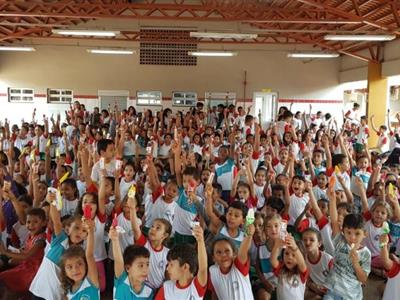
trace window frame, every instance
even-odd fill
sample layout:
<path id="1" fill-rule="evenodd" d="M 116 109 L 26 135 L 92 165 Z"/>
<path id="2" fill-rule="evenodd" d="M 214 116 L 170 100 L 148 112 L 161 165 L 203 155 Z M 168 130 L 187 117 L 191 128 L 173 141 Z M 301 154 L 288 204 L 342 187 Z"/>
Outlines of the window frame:
<path id="1" fill-rule="evenodd" d="M 73 102 L 74 100 L 74 94 L 72 89 L 48 88 L 47 91 L 47 103 L 56 104 L 69 104 Z M 60 93 L 56 94 L 51 94 L 52 91 L 57 91 Z M 68 98 L 68 101 L 63 101 L 62 98 Z M 58 98 L 58 101 L 52 100 L 52 98 Z M 63 94 L 63 92 L 70 92 L 70 94 Z"/>
<path id="2" fill-rule="evenodd" d="M 136 105 L 139 106 L 162 106 L 162 92 L 160 91 L 145 91 L 141 90 L 136 92 Z M 145 94 L 146 93 L 151 95 L 152 93 L 156 93 L 160 94 L 156 97 L 149 97 L 139 96 L 140 92 L 141 93 Z M 151 103 L 152 99 L 154 101 L 159 101 L 159 103 Z M 140 101 L 143 100 L 149 100 L 145 103 Z"/>
<path id="3" fill-rule="evenodd" d="M 8 95 L 8 102 L 13 103 L 34 103 L 35 98 L 34 89 L 32 88 L 22 88 L 8 87 L 8 91 L 7 89 Z M 20 97 L 20 100 L 18 100 L 10 99 L 13 97 Z M 18 90 L 20 91 L 19 93 L 11 92 L 14 90 Z M 31 98 L 30 100 L 26 99 L 23 98 L 29 97 Z M 31 91 L 31 93 L 25 93 L 25 91 Z"/>
<path id="4" fill-rule="evenodd" d="M 197 92 L 189 91 L 173 91 L 172 94 L 172 106 L 179 107 L 195 107 L 197 104 L 198 100 L 198 96 Z M 179 93 L 184 95 L 180 97 L 176 97 L 176 95 L 174 95 Z M 180 101 L 183 101 L 183 103 L 176 103 L 176 99 L 177 100 L 180 99 Z M 193 101 L 193 103 L 188 104 L 187 101 Z M 193 95 L 195 97 L 186 97 L 189 95 Z"/>

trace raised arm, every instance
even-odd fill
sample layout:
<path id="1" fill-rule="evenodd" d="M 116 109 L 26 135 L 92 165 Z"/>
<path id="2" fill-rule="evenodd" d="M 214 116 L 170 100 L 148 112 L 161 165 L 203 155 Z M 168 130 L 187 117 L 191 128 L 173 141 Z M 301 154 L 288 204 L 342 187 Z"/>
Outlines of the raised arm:
<path id="1" fill-rule="evenodd" d="M 86 250 L 85 252 L 87 264 L 87 276 L 94 286 L 99 287 L 99 279 L 97 267 L 96 262 L 94 256 L 95 241 L 94 237 L 95 225 L 93 220 L 89 220 L 85 219 L 84 222 L 84 226 L 87 228 L 88 234 L 86 242 Z"/>
<path id="2" fill-rule="evenodd" d="M 106 195 L 105 189 L 106 175 L 106 171 L 105 169 L 101 169 L 100 171 L 100 175 L 99 196 L 98 207 L 98 211 L 101 215 L 105 215 L 106 211 L 105 209 Z"/>
<path id="3" fill-rule="evenodd" d="M 389 241 L 389 236 L 386 234 L 380 236 L 379 241 L 381 246 L 380 257 L 382 261 L 384 268 L 386 271 L 390 271 L 392 269 L 393 265 L 394 262 L 390 259 L 389 254 L 389 249 L 388 245 Z"/>
<path id="4" fill-rule="evenodd" d="M 181 187 L 183 184 L 182 173 L 181 154 L 181 144 L 179 141 L 178 143 L 174 142 L 171 148 L 174 154 L 174 166 L 178 187 Z"/>
<path id="5" fill-rule="evenodd" d="M 213 206 L 213 201 L 212 197 L 213 189 L 212 184 L 207 183 L 205 193 L 206 198 L 205 205 L 205 209 L 206 213 L 210 220 L 209 229 L 212 233 L 216 234 L 221 226 L 222 224 L 221 220 L 220 220 L 218 215 L 215 214 Z"/>
<path id="6" fill-rule="evenodd" d="M 54 193 L 47 193 L 47 201 L 51 204 L 49 205 L 50 209 L 50 213 L 49 211 L 50 219 L 53 224 L 53 230 L 55 235 L 57 236 L 61 233 L 63 229 L 63 225 L 62 225 L 60 213 L 57 209 L 57 207 L 53 204 L 56 200 L 56 194 Z"/>
<path id="7" fill-rule="evenodd" d="M 249 255 L 248 255 L 251 245 L 253 238 L 253 237 L 255 230 L 254 224 L 250 224 L 247 228 L 247 235 L 243 240 L 238 251 L 238 256 L 237 256 L 240 263 L 244 265 L 245 264 L 247 263 L 249 259 Z"/>
<path id="8" fill-rule="evenodd" d="M 121 276 L 125 269 L 124 268 L 124 263 L 122 254 L 122 250 L 120 246 L 119 237 L 119 235 L 116 228 L 112 226 L 109 232 L 109 236 L 112 241 L 112 247 L 114 259 L 114 274 L 117 279 Z"/>
<path id="9" fill-rule="evenodd" d="M 141 237 L 142 233 L 140 228 L 136 210 L 137 210 L 137 202 L 135 198 L 128 198 L 128 205 L 130 209 L 130 216 L 131 226 L 134 238 L 135 242 L 136 241 Z"/>
<path id="10" fill-rule="evenodd" d="M 208 270 L 206 246 L 205 246 L 203 229 L 199 226 L 195 226 L 195 228 L 193 228 L 193 234 L 197 242 L 198 264 L 197 280 L 202 287 L 205 287 L 207 283 Z"/>
<path id="11" fill-rule="evenodd" d="M 334 182 L 330 182 L 328 189 L 327 194 L 329 201 L 329 210 L 331 223 L 332 231 L 332 236 L 334 237 L 338 234 L 340 233 L 340 227 L 338 221 L 337 205 L 336 201 L 336 197 L 334 187 L 335 189 L 335 184 Z"/>

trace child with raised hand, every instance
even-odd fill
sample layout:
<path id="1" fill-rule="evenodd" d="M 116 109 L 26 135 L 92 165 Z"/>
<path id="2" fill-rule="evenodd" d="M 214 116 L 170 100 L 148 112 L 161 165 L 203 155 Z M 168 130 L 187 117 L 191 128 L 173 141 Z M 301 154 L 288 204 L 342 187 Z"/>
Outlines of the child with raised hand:
<path id="1" fill-rule="evenodd" d="M 376 201 L 369 210 L 368 202 L 363 181 L 357 177 L 354 181 L 360 192 L 363 216 L 366 222 L 364 228 L 366 232 L 366 237 L 363 244 L 371 251 L 372 260 L 371 265 L 373 273 L 379 276 L 382 276 L 383 267 L 384 267 L 380 258 L 380 249 L 379 236 L 383 234 L 386 227 L 388 227 L 387 221 L 392 220 L 392 216 L 395 221 L 400 220 L 400 209 L 396 194 L 390 192 L 385 195 L 388 202 L 382 201 Z M 392 203 L 394 210 L 393 210 L 389 203 Z"/>
<path id="2" fill-rule="evenodd" d="M 327 278 L 327 285 L 328 291 L 323 300 L 331 300 L 340 298 L 344 299 L 355 300 L 362 299 L 362 284 L 366 283 L 371 267 L 371 253 L 367 247 L 361 246 L 365 237 L 364 222 L 363 217 L 358 214 L 349 214 L 344 217 L 342 227 L 339 222 L 338 217 L 338 212 L 336 206 L 336 199 L 332 201 L 334 197 L 333 187 L 328 195 L 331 201 L 330 206 L 330 213 L 334 251 L 333 255 L 334 261 L 333 266 Z"/>
<path id="3" fill-rule="evenodd" d="M 60 260 L 60 268 L 61 270 L 60 279 L 64 293 L 69 300 L 81 300 L 79 299 L 95 300 L 100 299 L 99 280 L 96 263 L 94 257 L 95 239 L 94 235 L 95 223 L 92 219 L 84 219 L 84 226 L 88 233 L 86 246 L 86 250 L 79 246 L 72 246 L 65 251 Z"/>
<path id="4" fill-rule="evenodd" d="M 150 264 L 149 266 L 150 270 L 147 282 L 152 288 L 157 289 L 161 286 L 165 279 L 165 272 L 168 261 L 167 260 L 169 249 L 164 246 L 164 244 L 171 234 L 172 228 L 171 224 L 165 219 L 159 218 L 154 220 L 148 232 L 148 239 L 144 236 L 140 229 L 139 222 L 136 212 L 136 201 L 133 197 L 128 199 L 130 210 L 131 225 L 136 245 L 142 246 L 149 250 L 150 254 Z"/>
<path id="5" fill-rule="evenodd" d="M 333 259 L 331 255 L 325 252 L 320 250 L 322 243 L 321 233 L 317 229 L 311 228 L 307 228 L 302 234 L 302 241 L 305 251 L 305 258 L 306 264 L 309 270 L 310 279 L 307 283 L 308 291 L 306 292 L 307 298 L 311 300 L 312 296 L 317 296 L 314 299 L 321 297 L 327 292 L 326 283 L 326 279 L 330 269 L 331 269 L 333 263 Z"/>
<path id="6" fill-rule="evenodd" d="M 250 259 L 248 253 L 251 245 L 252 239 L 255 229 L 254 224 L 247 225 L 247 235 L 244 239 L 236 255 L 236 249 L 237 249 L 231 241 L 225 238 L 214 241 L 212 248 L 212 254 L 215 264 L 209 268 L 210 279 L 209 284 L 212 293 L 220 299 L 246 299 L 250 300 L 254 299 L 249 275 L 250 267 Z"/>
<path id="7" fill-rule="evenodd" d="M 10 259 L 15 263 L 19 263 L 16 266 L 6 271 L 0 273 L 0 282 L 4 284 L 8 291 L 20 293 L 27 292 L 32 281 L 42 261 L 46 244 L 46 237 L 45 233 L 46 223 L 46 216 L 44 211 L 39 208 L 30 209 L 26 214 L 26 226 L 29 234 L 24 244 L 21 248 L 18 253 L 6 249 L 0 241 L 0 254 L 5 256 Z"/>
<path id="8" fill-rule="evenodd" d="M 206 292 L 207 286 L 207 280 L 208 276 L 207 271 L 207 254 L 204 239 L 203 230 L 199 225 L 195 225 L 192 230 L 194 236 L 197 242 L 197 255 L 193 248 L 194 247 L 188 244 L 177 245 L 168 252 L 168 263 L 167 270 L 170 280 L 165 281 L 155 297 L 156 300 L 162 300 L 191 299 L 195 300 L 203 298 Z"/>
<path id="9" fill-rule="evenodd" d="M 179 143 L 174 143 L 172 147 L 174 154 L 175 171 L 178 187 L 178 198 L 176 202 L 177 204 L 174 211 L 174 217 L 172 225 L 174 233 L 174 240 L 175 244 L 186 243 L 193 243 L 195 239 L 192 234 L 191 227 L 192 222 L 198 220 L 198 212 L 194 202 L 198 201 L 201 202 L 201 198 L 195 194 L 195 188 L 197 187 L 200 177 L 198 170 L 194 167 L 186 167 L 182 173 L 181 154 L 181 147 Z"/>
<path id="10" fill-rule="evenodd" d="M 150 188 L 152 193 L 145 198 L 145 210 L 144 227 L 143 229 L 146 234 L 152 225 L 155 219 L 159 219 L 161 218 L 167 220 L 171 225 L 174 218 L 175 209 L 177 205 L 176 200 L 178 193 L 178 187 L 176 181 L 170 179 L 167 184 L 163 187 L 158 177 L 155 165 L 151 159 L 147 159 L 148 165 L 147 169 Z"/>
<path id="11" fill-rule="evenodd" d="M 235 201 L 239 201 L 246 204 L 247 207 L 250 208 L 254 207 L 257 208 L 257 198 L 255 197 L 254 182 L 253 177 L 249 163 L 248 161 L 242 165 L 241 168 L 235 178 L 234 178 L 230 195 L 230 201 L 227 203 L 232 203 Z M 241 181 L 244 177 L 245 181 Z"/>
<path id="12" fill-rule="evenodd" d="M 270 259 L 274 274 L 278 277 L 277 295 L 277 299 L 294 299 L 299 300 L 304 299 L 304 295 L 306 287 L 306 283 L 309 272 L 303 256 L 293 237 L 291 235 L 287 235 L 285 241 L 284 241 L 279 238 L 274 243 Z M 283 257 L 282 261 L 277 260 L 284 246 Z"/>
<path id="13" fill-rule="evenodd" d="M 55 204 L 56 200 L 56 193 L 47 193 L 47 200 L 50 204 L 50 219 L 53 224 L 54 235 L 50 245 L 50 247 L 41 264 L 30 286 L 30 292 L 36 297 L 55 300 L 61 300 L 63 292 L 59 278 L 60 270 L 59 265 L 62 254 L 71 246 L 76 245 L 80 245 L 86 237 L 86 232 L 83 226 L 82 220 L 80 215 L 77 215 L 70 218 L 70 226 L 64 231 L 60 215 Z M 43 288 L 44 281 L 46 284 L 46 288 Z"/>
<path id="14" fill-rule="evenodd" d="M 154 299 L 154 292 L 152 288 L 148 286 L 145 282 L 149 274 L 149 262 L 150 252 L 144 247 L 135 245 L 131 245 L 126 248 L 122 254 L 119 242 L 119 234 L 116 227 L 112 226 L 110 229 L 109 236 L 112 241 L 112 244 L 114 256 L 114 292 L 113 299 L 118 300 L 128 300 L 133 299 L 150 300 Z"/>
<path id="15" fill-rule="evenodd" d="M 245 219 L 248 210 L 245 204 L 240 201 L 235 201 L 229 205 L 227 210 L 226 217 L 226 223 L 224 223 L 214 211 L 213 201 L 212 197 L 213 189 L 211 182 L 209 182 L 206 187 L 206 213 L 209 218 L 210 222 L 209 227 L 210 232 L 217 238 L 225 238 L 231 240 L 235 245 L 238 248 L 244 239 L 244 233 L 241 228 L 244 224 Z"/>
<path id="16" fill-rule="evenodd" d="M 135 177 L 135 168 L 134 163 L 130 162 L 129 162 L 125 164 L 125 165 L 123 173 L 123 176 L 120 181 L 120 195 L 121 199 L 124 199 L 127 194 L 129 189 L 132 185 L 136 184 Z"/>
<path id="17" fill-rule="evenodd" d="M 395 299 L 399 296 L 400 292 L 400 265 L 399 261 L 395 261 L 389 258 L 389 249 L 388 245 L 389 241 L 389 236 L 386 234 L 382 234 L 379 239 L 381 249 L 380 252 L 380 256 L 388 279 L 385 288 L 382 300 L 391 300 Z"/>

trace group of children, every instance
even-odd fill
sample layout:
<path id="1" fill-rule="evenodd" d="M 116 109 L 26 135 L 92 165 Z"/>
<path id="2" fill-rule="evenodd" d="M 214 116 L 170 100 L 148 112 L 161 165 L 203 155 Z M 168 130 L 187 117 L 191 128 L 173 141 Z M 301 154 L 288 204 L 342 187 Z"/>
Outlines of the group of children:
<path id="1" fill-rule="evenodd" d="M 0 245 L 0 296 L 4 299 L 107 299 L 111 293 L 113 299 L 219 299 L 223 300 L 280 299 L 366 299 L 362 288 L 371 272 L 387 280 L 382 299 L 397 299 L 400 292 L 400 250 L 399 161 L 393 158 L 399 136 L 396 129 L 382 125 L 377 132 L 380 138 L 376 149 L 368 149 L 369 130 L 366 117 L 357 117 L 358 105 L 343 115 L 342 126 L 328 114 L 291 112 L 291 108 L 281 107 L 276 121 L 264 126 L 242 107 L 220 105 L 206 110 L 201 103 L 186 113 L 162 110 L 155 115 L 149 110 L 138 114 L 133 106 L 126 110 L 111 109 L 89 113 L 76 101 L 66 114 L 66 122 L 61 124 L 61 116 L 44 118 L 42 126 L 33 113 L 32 122 L 12 126 L 6 121 L 1 129 L 0 176 L 0 227 L 2 241 Z"/>

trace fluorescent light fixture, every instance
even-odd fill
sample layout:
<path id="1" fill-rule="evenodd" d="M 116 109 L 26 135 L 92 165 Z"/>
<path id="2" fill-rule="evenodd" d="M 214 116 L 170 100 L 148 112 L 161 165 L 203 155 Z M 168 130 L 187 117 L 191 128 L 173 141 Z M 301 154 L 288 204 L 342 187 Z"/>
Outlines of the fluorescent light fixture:
<path id="1" fill-rule="evenodd" d="M 31 47 L 26 47 L 10 46 L 0 46 L 0 51 L 25 51 L 23 52 L 35 51 L 35 48 Z"/>
<path id="2" fill-rule="evenodd" d="M 108 37 L 114 37 L 121 32 L 117 31 L 109 31 L 89 30 L 68 30 L 58 29 L 54 29 L 51 31 L 55 34 L 63 35 L 82 36 L 89 36 Z"/>
<path id="3" fill-rule="evenodd" d="M 396 35 L 325 35 L 324 38 L 325 40 L 342 41 L 388 41 L 392 40 L 396 38 Z"/>
<path id="4" fill-rule="evenodd" d="M 126 55 L 130 55 L 134 53 L 134 51 L 133 50 L 121 49 L 88 49 L 86 50 L 90 53 L 99 54 L 115 54 Z"/>
<path id="5" fill-rule="evenodd" d="M 188 55 L 195 56 L 200 56 L 217 57 L 229 57 L 236 56 L 237 54 L 237 52 L 219 51 L 197 51 L 195 52 L 188 52 Z"/>
<path id="6" fill-rule="evenodd" d="M 339 54 L 337 53 L 333 53 L 315 52 L 300 52 L 296 53 L 288 53 L 287 57 L 296 58 L 334 58 L 339 56 Z"/>
<path id="7" fill-rule="evenodd" d="M 201 38 L 207 38 L 226 39 L 253 39 L 257 38 L 258 34 L 253 34 L 233 33 L 228 33 L 208 32 L 190 32 L 190 37 Z"/>

